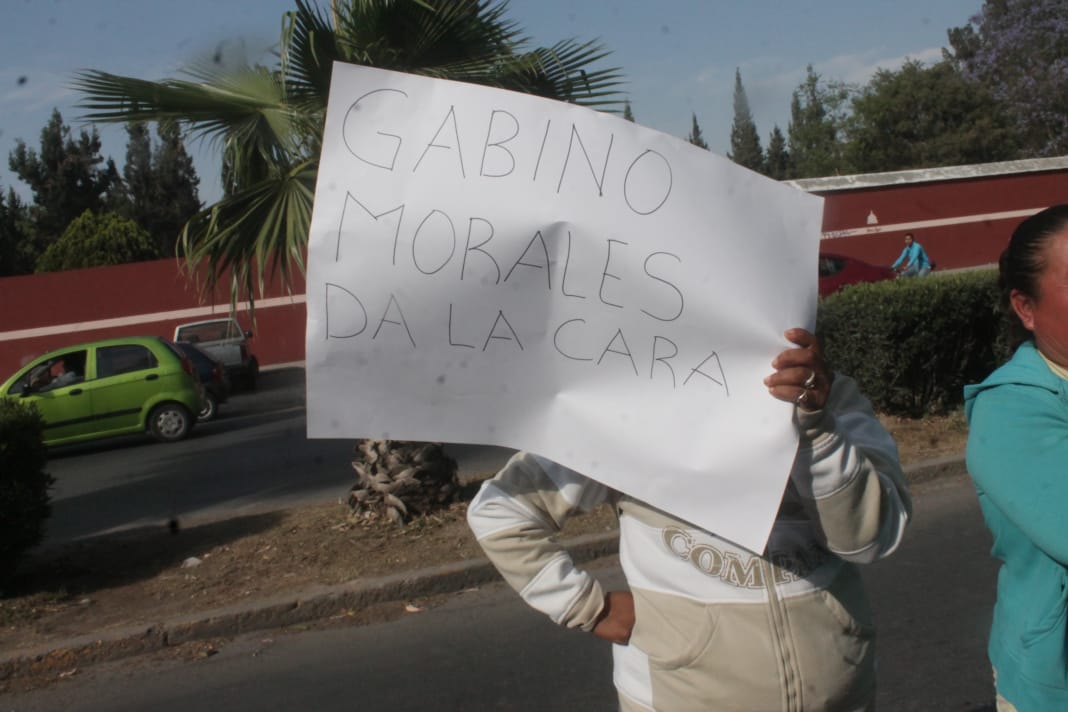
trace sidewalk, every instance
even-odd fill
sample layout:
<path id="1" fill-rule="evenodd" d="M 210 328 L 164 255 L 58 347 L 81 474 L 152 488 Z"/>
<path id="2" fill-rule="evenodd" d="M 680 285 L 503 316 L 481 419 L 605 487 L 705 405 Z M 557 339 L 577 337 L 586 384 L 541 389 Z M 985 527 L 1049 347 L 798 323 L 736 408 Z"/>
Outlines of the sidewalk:
<path id="1" fill-rule="evenodd" d="M 43 674 L 57 675 L 61 672 L 98 663 L 146 654 L 193 641 L 233 637 L 260 630 L 279 629 L 333 618 L 344 612 L 364 610 L 376 605 L 456 592 L 501 580 L 496 571 L 486 559 L 480 558 L 375 578 L 355 580 L 332 586 L 319 586 L 282 596 L 242 602 L 238 605 L 192 613 L 146 627 L 142 625 L 112 630 L 100 638 L 92 635 L 66 640 L 43 649 L 16 653 L 0 653 L 0 681 Z M 578 563 L 612 555 L 618 552 L 617 532 L 584 536 L 562 542 Z M 965 472 L 961 454 L 918 462 L 904 469 L 911 485 Z"/>

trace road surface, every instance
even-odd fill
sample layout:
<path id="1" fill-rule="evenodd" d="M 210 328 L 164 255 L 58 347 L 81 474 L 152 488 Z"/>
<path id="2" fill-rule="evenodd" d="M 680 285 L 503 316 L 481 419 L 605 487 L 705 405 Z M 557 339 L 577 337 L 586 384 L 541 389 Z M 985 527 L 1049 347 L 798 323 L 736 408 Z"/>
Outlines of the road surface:
<path id="1" fill-rule="evenodd" d="M 559 629 L 523 605 L 511 590 L 499 584 L 447 597 L 440 604 L 391 622 L 358 627 L 334 626 L 313 630 L 255 634 L 222 644 L 218 654 L 193 661 L 131 660 L 81 670 L 53 687 L 0 700 L 0 711 L 181 712 L 192 709 L 270 712 L 287 710 L 424 712 L 428 710 L 589 711 L 615 710 L 608 646 L 580 633 Z M 992 712 L 992 684 L 983 646 L 994 596 L 994 564 L 988 556 L 989 542 L 970 483 L 960 476 L 915 487 L 916 513 L 903 547 L 890 558 L 864 569 L 877 617 L 879 651 L 879 712 Z M 609 560 L 600 562 L 599 576 L 619 585 L 619 573 Z"/>
<path id="2" fill-rule="evenodd" d="M 144 436 L 130 436 L 52 450 L 46 469 L 57 479 L 53 494 L 53 513 L 48 524 L 46 546 L 126 527 L 164 525 L 174 516 L 185 526 L 227 517 L 345 499 L 355 479 L 350 466 L 353 440 L 310 440 L 306 438 L 303 368 L 263 372 L 256 392 L 235 394 L 223 407 L 218 421 L 198 424 L 189 440 L 170 444 L 156 443 Z M 461 479 L 497 470 L 513 451 L 489 446 L 450 445 L 446 448 L 460 463 Z"/>

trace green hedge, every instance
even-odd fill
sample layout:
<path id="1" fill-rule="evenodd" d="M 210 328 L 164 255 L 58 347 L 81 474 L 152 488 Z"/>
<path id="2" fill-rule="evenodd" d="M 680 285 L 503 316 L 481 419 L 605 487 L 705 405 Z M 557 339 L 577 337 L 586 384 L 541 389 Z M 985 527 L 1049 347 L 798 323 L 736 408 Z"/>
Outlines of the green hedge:
<path id="1" fill-rule="evenodd" d="M 983 380 L 1008 355 L 995 271 L 981 270 L 855 285 L 820 300 L 816 330 L 823 340 L 826 354 L 835 370 L 854 377 L 879 412 L 910 417 L 949 411 L 961 405 L 963 385 Z"/>
<path id="2" fill-rule="evenodd" d="M 44 469 L 47 458 L 46 449 L 42 442 L 44 422 L 36 408 L 28 407 L 15 400 L 0 398 L 0 587 L 4 586 L 12 575 L 19 560 L 24 553 L 43 539 L 46 521 L 50 513 L 50 489 L 54 480 Z"/>

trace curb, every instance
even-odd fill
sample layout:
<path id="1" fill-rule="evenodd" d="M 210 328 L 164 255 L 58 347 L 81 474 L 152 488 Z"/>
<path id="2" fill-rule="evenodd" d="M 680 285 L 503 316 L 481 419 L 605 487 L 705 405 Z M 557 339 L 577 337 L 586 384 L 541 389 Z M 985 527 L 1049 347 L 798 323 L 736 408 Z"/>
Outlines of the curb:
<path id="1" fill-rule="evenodd" d="M 146 654 L 193 641 L 236 636 L 261 630 L 276 629 L 313 622 L 380 604 L 454 592 L 501 580 L 500 575 L 486 558 L 478 558 L 372 579 L 356 580 L 337 585 L 316 587 L 295 593 L 198 613 L 146 627 L 142 625 L 116 629 L 101 637 L 90 635 L 68 640 L 56 645 L 12 655 L 0 654 L 0 681 L 69 669 Z M 563 544 L 577 564 L 618 553 L 618 531 L 568 539 Z M 919 462 L 904 469 L 909 485 L 964 473 L 964 455 L 956 455 Z"/>
<path id="2" fill-rule="evenodd" d="M 267 629 L 276 629 L 326 619 L 347 611 L 362 609 L 379 604 L 459 591 L 499 580 L 501 576 L 487 559 L 479 558 L 377 578 L 358 580 L 332 586 L 322 586 L 283 596 L 203 612 L 146 627 L 142 625 L 116 629 L 102 637 L 84 636 L 41 649 L 0 656 L 0 681 L 69 669 L 146 654 L 193 641 L 234 636 Z M 577 564 L 616 554 L 618 550 L 618 532 L 576 537 L 563 543 Z"/>
<path id="3" fill-rule="evenodd" d="M 946 456 L 922 461 L 903 468 L 908 485 L 914 485 L 945 477 L 966 474 L 965 461 L 965 454 L 961 454 Z"/>

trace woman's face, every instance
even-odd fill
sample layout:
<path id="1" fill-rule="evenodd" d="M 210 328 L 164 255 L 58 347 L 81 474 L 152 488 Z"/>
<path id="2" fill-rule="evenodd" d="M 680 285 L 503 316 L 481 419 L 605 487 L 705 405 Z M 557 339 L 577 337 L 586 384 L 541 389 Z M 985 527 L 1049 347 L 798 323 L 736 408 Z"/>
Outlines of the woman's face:
<path id="1" fill-rule="evenodd" d="M 1017 290 L 1010 293 L 1012 306 L 1027 329 L 1033 332 L 1037 347 L 1045 356 L 1059 365 L 1068 367 L 1068 227 L 1053 235 L 1047 245 L 1044 254 L 1045 267 L 1037 281 L 1037 295 L 1030 297 Z"/>

